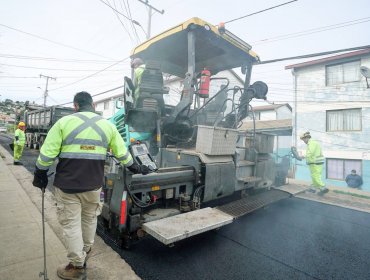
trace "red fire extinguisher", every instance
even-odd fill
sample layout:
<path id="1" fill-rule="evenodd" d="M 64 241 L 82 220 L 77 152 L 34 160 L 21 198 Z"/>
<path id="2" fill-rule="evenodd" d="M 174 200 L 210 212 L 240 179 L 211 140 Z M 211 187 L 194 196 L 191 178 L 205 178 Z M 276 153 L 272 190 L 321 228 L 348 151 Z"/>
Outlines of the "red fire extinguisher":
<path id="1" fill-rule="evenodd" d="M 203 71 L 202 69 L 200 81 L 199 97 L 204 98 L 209 98 L 209 94 L 210 80 L 211 72 L 207 69 L 205 67 Z"/>

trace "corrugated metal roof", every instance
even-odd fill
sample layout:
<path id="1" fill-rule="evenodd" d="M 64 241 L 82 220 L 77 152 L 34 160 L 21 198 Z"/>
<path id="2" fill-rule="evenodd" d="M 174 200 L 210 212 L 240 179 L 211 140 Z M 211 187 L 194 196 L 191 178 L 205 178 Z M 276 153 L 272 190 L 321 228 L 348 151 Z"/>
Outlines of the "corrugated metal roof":
<path id="1" fill-rule="evenodd" d="M 288 136 L 292 135 L 292 119 L 280 119 L 280 120 L 258 121 L 256 121 L 256 131 L 267 134 L 281 136 Z M 242 125 L 239 129 L 239 131 L 253 130 L 253 121 L 247 120 L 249 121 L 243 121 Z"/>
<path id="2" fill-rule="evenodd" d="M 292 110 L 291 106 L 287 103 L 283 103 L 285 104 L 275 104 L 259 106 L 253 106 L 252 105 L 253 111 L 257 112 L 264 111 L 274 110 L 281 107 L 286 106 L 291 110 Z"/>
<path id="3" fill-rule="evenodd" d="M 295 69 L 310 66 L 319 64 L 323 64 L 337 60 L 348 58 L 365 55 L 370 53 L 370 48 L 362 50 L 361 50 L 333 56 L 315 60 L 305 62 L 291 65 L 286 66 L 285 69 Z"/>

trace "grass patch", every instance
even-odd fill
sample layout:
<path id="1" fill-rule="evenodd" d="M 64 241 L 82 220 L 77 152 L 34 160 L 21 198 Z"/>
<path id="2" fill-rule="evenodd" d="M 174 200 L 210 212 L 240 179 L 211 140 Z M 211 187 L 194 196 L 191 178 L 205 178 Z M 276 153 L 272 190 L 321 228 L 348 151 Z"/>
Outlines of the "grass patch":
<path id="1" fill-rule="evenodd" d="M 334 194 L 335 193 L 341 194 L 348 195 L 355 197 L 361 198 L 368 199 L 370 200 L 370 196 L 358 194 L 344 191 L 337 190 L 333 190 Z"/>

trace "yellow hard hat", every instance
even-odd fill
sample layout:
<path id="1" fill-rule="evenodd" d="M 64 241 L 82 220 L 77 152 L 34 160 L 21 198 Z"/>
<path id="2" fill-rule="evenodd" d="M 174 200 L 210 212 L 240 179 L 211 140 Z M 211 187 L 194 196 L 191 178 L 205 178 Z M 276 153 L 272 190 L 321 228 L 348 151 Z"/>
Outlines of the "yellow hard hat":
<path id="1" fill-rule="evenodd" d="M 22 126 L 26 126 L 24 122 L 20 121 L 22 122 L 19 122 L 18 126 L 21 127 Z"/>

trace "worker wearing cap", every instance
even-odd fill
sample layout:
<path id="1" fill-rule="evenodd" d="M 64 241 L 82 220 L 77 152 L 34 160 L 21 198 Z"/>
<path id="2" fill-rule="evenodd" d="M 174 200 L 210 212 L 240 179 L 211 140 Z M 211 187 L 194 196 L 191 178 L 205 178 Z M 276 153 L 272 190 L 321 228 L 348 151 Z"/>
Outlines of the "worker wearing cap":
<path id="1" fill-rule="evenodd" d="M 88 92 L 80 92 L 75 95 L 73 102 L 76 113 L 62 118 L 55 123 L 50 130 L 45 140 L 36 163 L 33 185 L 41 189 L 45 189 L 48 183 L 47 171 L 57 157 L 59 158 L 54 181 L 58 220 L 62 227 L 67 249 L 68 264 L 61 265 L 57 270 L 58 276 L 63 279 L 79 279 L 86 276 L 86 261 L 94 241 L 97 223 L 97 217 L 101 212 L 103 202 L 100 201 L 100 195 L 104 181 L 104 167 L 107 149 L 111 149 L 118 160 L 134 173 L 148 174 L 150 168 L 135 163 L 116 127 L 108 121 L 95 113 L 92 97 Z"/>
<path id="2" fill-rule="evenodd" d="M 21 164 L 20 159 L 22 155 L 25 143 L 25 132 L 26 127 L 25 123 L 21 121 L 18 125 L 14 135 L 14 165 L 22 165 L 22 162 Z"/>
<path id="3" fill-rule="evenodd" d="M 131 67 L 134 71 L 134 76 L 133 83 L 135 87 L 134 98 L 135 104 L 138 99 L 140 94 L 139 88 L 141 83 L 142 76 L 145 69 L 145 65 L 142 59 L 138 58 L 134 58 L 131 62 Z"/>
<path id="4" fill-rule="evenodd" d="M 311 138 L 310 132 L 306 132 L 300 136 L 300 139 L 304 141 L 307 145 L 306 154 L 305 158 L 310 170 L 312 182 L 312 187 L 311 191 L 321 194 L 328 192 L 328 190 L 325 186 L 321 179 L 322 175 L 324 160 L 321 147 L 319 143 Z"/>

